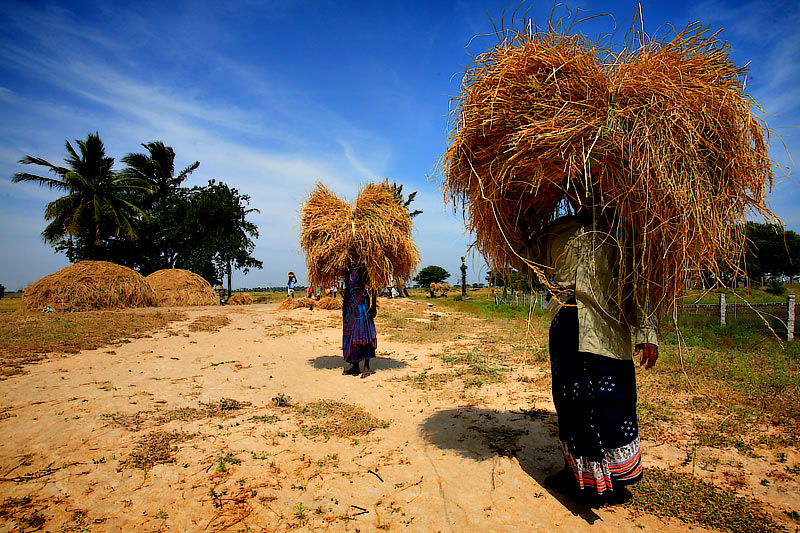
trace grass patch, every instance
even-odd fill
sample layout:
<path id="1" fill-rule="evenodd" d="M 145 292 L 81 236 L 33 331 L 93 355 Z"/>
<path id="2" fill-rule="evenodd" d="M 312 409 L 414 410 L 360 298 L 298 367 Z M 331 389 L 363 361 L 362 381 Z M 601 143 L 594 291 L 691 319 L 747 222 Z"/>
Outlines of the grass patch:
<path id="1" fill-rule="evenodd" d="M 172 322 L 184 319 L 185 315 L 179 312 L 150 309 L 139 309 L 122 311 L 102 311 L 71 313 L 14 313 L 6 316 L 0 323 L 0 379 L 12 375 L 23 373 L 25 364 L 33 363 L 42 359 L 49 353 L 75 353 L 105 346 L 133 338 L 145 337 Z"/>
<path id="2" fill-rule="evenodd" d="M 0 299 L 0 313 L 5 313 L 14 312 L 18 310 L 21 306 L 21 292 L 7 293 Z"/>
<path id="3" fill-rule="evenodd" d="M 415 388 L 426 390 L 438 389 L 439 388 L 449 381 L 455 378 L 455 374 L 451 372 L 447 373 L 430 373 L 426 370 L 418 374 L 414 375 L 409 374 L 399 379 L 406 382 L 410 385 Z"/>
<path id="4" fill-rule="evenodd" d="M 447 353 L 440 356 L 443 361 L 447 364 L 458 367 L 455 374 L 465 380 L 465 387 L 481 387 L 486 384 L 505 381 L 505 375 L 506 367 L 503 363 L 498 364 L 491 360 L 488 354 L 484 353 L 479 353 L 475 348 L 469 352 L 463 353 Z"/>
<path id="5" fill-rule="evenodd" d="M 328 438 L 333 437 L 347 438 L 366 435 L 376 429 L 389 427 L 389 423 L 376 418 L 359 406 L 331 400 L 322 400 L 316 402 L 312 402 L 301 408 L 298 408 L 298 412 L 311 419 L 311 423 L 302 430 L 307 436 Z"/>
<path id="6" fill-rule="evenodd" d="M 672 472 L 656 468 L 645 469 L 645 474 L 642 480 L 631 488 L 632 498 L 624 505 L 635 511 L 662 517 L 676 518 L 688 523 L 734 533 L 752 533 L 781 530 L 780 526 L 762 509 L 762 505 L 757 501 L 737 496 L 687 474 Z"/>
<path id="7" fill-rule="evenodd" d="M 182 432 L 169 432 L 157 431 L 148 434 L 139 441 L 136 447 L 124 462 L 124 466 L 128 466 L 146 471 L 148 471 L 154 466 L 158 464 L 166 464 L 175 462 L 174 454 L 177 450 L 176 443 L 186 441 L 195 435 Z"/>
<path id="8" fill-rule="evenodd" d="M 230 320 L 227 316 L 221 315 L 204 315 L 196 318 L 189 324 L 188 331 L 193 332 L 215 332 L 230 324 Z"/>

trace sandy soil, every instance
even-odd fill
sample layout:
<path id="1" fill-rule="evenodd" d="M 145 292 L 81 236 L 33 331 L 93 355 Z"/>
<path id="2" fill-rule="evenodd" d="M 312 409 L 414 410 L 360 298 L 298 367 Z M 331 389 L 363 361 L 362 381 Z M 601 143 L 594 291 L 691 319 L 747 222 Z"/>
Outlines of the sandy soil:
<path id="1" fill-rule="evenodd" d="M 411 344 L 388 340 L 379 323 L 379 348 L 375 374 L 366 379 L 342 375 L 340 311 L 298 309 L 280 313 L 273 303 L 236 308 L 186 308 L 188 319 L 150 337 L 68 356 L 55 356 L 0 384 L 0 499 L 21 498 L 0 517 L 0 531 L 41 527 L 50 531 L 279 531 L 287 530 L 388 531 L 684 531 L 686 524 L 644 515 L 633 516 L 621 507 L 589 509 L 543 487 L 543 479 L 561 467 L 555 417 L 542 368 L 514 369 L 527 377 L 472 389 L 454 383 L 428 390 L 416 387 L 403 377 L 442 371 L 441 344 Z M 274 399 L 282 393 L 297 407 L 322 398 L 355 404 L 390 424 L 362 437 L 321 439 L 308 432 L 313 422 L 296 408 L 276 406 Z M 156 432 L 183 432 L 173 443 L 172 461 L 142 470 L 132 461 L 141 439 Z M 645 462 L 667 467 L 681 465 L 687 454 L 671 443 L 645 443 Z M 225 397 L 245 406 L 207 416 L 177 416 L 175 410 L 218 403 Z M 217 331 L 189 332 L 188 324 L 196 317 L 225 314 L 231 322 Z M 771 487 L 776 505 L 800 509 L 800 496 L 793 490 Z M 421 302 L 399 301 L 391 306 L 425 306 Z"/>

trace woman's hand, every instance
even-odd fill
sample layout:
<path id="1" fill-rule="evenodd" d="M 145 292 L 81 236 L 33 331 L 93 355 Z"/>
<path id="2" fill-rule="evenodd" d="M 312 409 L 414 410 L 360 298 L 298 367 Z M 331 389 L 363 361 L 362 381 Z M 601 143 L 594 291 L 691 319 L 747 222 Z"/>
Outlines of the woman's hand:
<path id="1" fill-rule="evenodd" d="M 652 369 L 656 363 L 658 356 L 658 346 L 653 344 L 643 343 L 645 344 L 637 344 L 635 347 L 634 357 L 641 355 L 640 365 L 645 366 L 645 369 Z"/>

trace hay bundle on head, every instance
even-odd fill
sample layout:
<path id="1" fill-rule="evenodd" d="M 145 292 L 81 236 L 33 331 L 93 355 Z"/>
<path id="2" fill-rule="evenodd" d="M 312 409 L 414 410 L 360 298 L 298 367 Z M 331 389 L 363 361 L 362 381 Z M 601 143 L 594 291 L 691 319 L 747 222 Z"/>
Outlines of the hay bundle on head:
<path id="1" fill-rule="evenodd" d="M 48 306 L 55 311 L 63 312 L 148 307 L 157 305 L 155 294 L 143 276 L 129 268 L 104 261 L 83 261 L 68 266 L 29 285 L 23 293 L 22 303 L 24 310 L 39 311 Z"/>
<path id="2" fill-rule="evenodd" d="M 744 243 L 741 228 L 748 211 L 774 217 L 764 204 L 767 187 L 772 187 L 772 170 L 764 137 L 767 127 L 751 113 L 752 101 L 743 91 L 743 68 L 735 67 L 728 55 L 728 47 L 705 35 L 702 26 L 692 26 L 669 41 L 647 41 L 634 50 L 615 54 L 579 36 L 560 33 L 553 29 L 536 33 L 518 34 L 477 58 L 467 71 L 455 114 L 450 143 L 442 159 L 444 199 L 465 206 L 465 218 L 476 239 L 476 245 L 493 267 L 506 268 L 518 250 L 550 221 L 575 210 L 589 214 L 594 224 L 613 235 L 619 246 L 632 254 L 637 305 L 655 311 L 663 310 L 680 296 L 690 271 L 702 268 L 718 275 L 738 271 Z M 627 279 L 629 272 L 620 271 L 620 279 Z M 544 271 L 532 265 L 542 280 Z"/>
<path id="3" fill-rule="evenodd" d="M 227 305 L 249 305 L 253 303 L 253 297 L 248 293 L 242 292 L 238 292 L 231 295 L 231 297 L 227 301 Z"/>
<path id="4" fill-rule="evenodd" d="M 158 306 L 197 306 L 220 305 L 219 297 L 210 284 L 201 276 L 189 271 L 181 269 L 162 269 L 148 275 L 145 279 L 156 294 Z"/>
<path id="5" fill-rule="evenodd" d="M 345 275 L 348 267 L 361 263 L 366 267 L 368 288 L 379 289 L 388 286 L 393 275 L 399 277 L 411 277 L 419 263 L 419 255 L 411 237 L 411 220 L 407 209 L 397 202 L 387 183 L 369 183 L 361 191 L 353 206 L 338 198 L 318 182 L 301 209 L 301 245 L 306 253 L 309 283 L 314 286 L 333 286 Z"/>

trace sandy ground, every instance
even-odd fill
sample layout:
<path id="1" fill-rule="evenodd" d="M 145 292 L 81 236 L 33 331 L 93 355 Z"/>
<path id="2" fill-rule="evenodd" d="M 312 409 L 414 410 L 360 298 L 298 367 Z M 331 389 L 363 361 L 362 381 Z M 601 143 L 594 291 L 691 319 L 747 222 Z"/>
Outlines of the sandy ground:
<path id="1" fill-rule="evenodd" d="M 0 499 L 30 498 L 0 519 L 0 531 L 42 527 L 49 531 L 281 531 L 285 530 L 388 531 L 685 531 L 686 524 L 644 515 L 633 516 L 621 506 L 590 510 L 543 486 L 543 479 L 561 467 L 554 412 L 541 368 L 524 368 L 526 379 L 467 389 L 454 384 L 428 390 L 411 386 L 404 376 L 441 371 L 440 345 L 391 342 L 380 329 L 376 373 L 366 379 L 341 375 L 341 311 L 299 309 L 280 313 L 273 303 L 236 308 L 186 308 L 188 319 L 150 337 L 68 356 L 54 356 L 29 368 L 29 372 L 0 382 Z M 273 399 L 283 393 L 295 406 L 326 398 L 358 405 L 390 425 L 360 437 L 320 439 L 306 432 L 312 422 L 292 407 L 277 407 Z M 184 432 L 183 440 L 174 442 L 173 461 L 143 470 L 130 462 L 139 441 L 155 431 Z M 219 401 L 224 398 L 250 404 L 218 416 L 160 421 L 157 414 Z M 645 443 L 645 462 L 664 466 L 681 464 L 687 454 L 668 443 Z M 216 332 L 189 332 L 187 326 L 194 317 L 225 314 L 232 322 Z M 775 488 L 778 505 L 800 509 L 798 493 Z M 392 305 L 413 306 L 425 303 L 404 301 Z"/>

